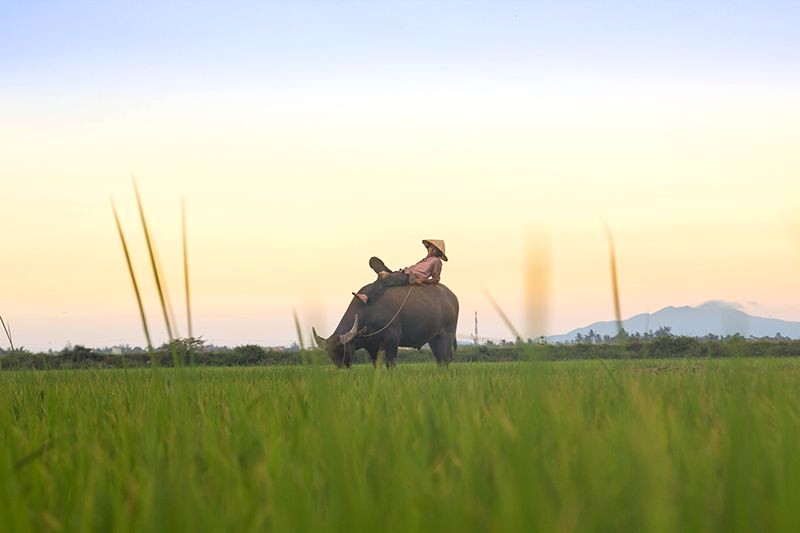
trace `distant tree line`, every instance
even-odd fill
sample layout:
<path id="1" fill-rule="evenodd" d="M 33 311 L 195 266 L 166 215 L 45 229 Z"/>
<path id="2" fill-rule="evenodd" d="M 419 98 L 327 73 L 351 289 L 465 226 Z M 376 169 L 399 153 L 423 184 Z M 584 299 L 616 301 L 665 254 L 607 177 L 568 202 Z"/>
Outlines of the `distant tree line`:
<path id="1" fill-rule="evenodd" d="M 556 361 L 594 359 L 641 359 L 755 357 L 789 357 L 800 356 L 800 341 L 780 336 L 765 338 L 747 338 L 737 334 L 723 337 L 712 335 L 700 338 L 673 335 L 669 328 L 661 328 L 654 333 L 629 335 L 623 331 L 618 337 L 601 336 L 591 331 L 584 335 L 578 335 L 573 343 L 545 343 L 540 341 L 487 343 L 480 345 L 461 345 L 456 351 L 455 362 L 490 362 L 517 361 L 534 359 Z M 179 339 L 150 351 L 142 348 L 108 349 L 93 349 L 78 345 L 66 348 L 58 352 L 34 353 L 22 348 L 13 351 L 0 349 L 0 370 L 32 369 L 127 368 L 162 366 L 245 366 L 300 365 L 314 363 L 331 364 L 327 356 L 322 350 L 287 350 L 269 349 L 256 345 L 242 345 L 233 348 L 210 346 L 201 339 Z M 432 362 L 433 358 L 429 350 L 401 349 L 398 362 Z M 363 350 L 355 353 L 355 364 L 369 364 L 369 358 Z"/>

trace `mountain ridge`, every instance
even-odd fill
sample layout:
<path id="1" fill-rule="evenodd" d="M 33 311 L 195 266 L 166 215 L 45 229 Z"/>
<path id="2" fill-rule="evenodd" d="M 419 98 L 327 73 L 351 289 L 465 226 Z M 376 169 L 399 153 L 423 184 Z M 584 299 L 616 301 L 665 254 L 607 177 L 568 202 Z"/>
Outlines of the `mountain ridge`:
<path id="1" fill-rule="evenodd" d="M 628 334 L 653 332 L 663 327 L 669 327 L 674 335 L 701 337 L 711 334 L 722 336 L 737 334 L 758 337 L 772 337 L 778 335 L 793 338 L 800 338 L 800 323 L 779 319 L 756 316 L 744 312 L 738 304 L 716 300 L 712 300 L 697 306 L 667 306 L 654 313 L 640 313 L 622 321 L 623 327 Z M 573 342 L 578 334 L 585 335 L 591 331 L 601 336 L 615 336 L 617 332 L 616 321 L 599 321 L 584 327 L 574 329 L 564 334 L 548 336 L 547 340 L 551 342 Z"/>

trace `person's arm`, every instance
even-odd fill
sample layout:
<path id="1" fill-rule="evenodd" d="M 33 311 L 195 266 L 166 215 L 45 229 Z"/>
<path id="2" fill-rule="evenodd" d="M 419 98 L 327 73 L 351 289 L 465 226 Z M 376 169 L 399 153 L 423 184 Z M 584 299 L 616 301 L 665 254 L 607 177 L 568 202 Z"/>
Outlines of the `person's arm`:
<path id="1" fill-rule="evenodd" d="M 442 267 L 442 263 L 440 260 L 435 262 L 433 266 L 432 271 L 429 278 L 423 280 L 419 280 L 417 283 L 421 285 L 424 284 L 438 284 L 440 281 Z"/>

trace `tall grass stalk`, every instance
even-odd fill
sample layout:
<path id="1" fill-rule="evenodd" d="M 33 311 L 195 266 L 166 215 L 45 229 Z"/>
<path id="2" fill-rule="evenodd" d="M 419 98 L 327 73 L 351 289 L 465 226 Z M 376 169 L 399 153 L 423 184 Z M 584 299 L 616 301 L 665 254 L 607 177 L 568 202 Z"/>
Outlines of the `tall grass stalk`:
<path id="1" fill-rule="evenodd" d="M 164 320 L 169 340 L 172 341 L 174 337 L 167 306 L 165 294 L 165 287 L 160 275 L 154 247 L 146 219 L 139 189 L 136 181 L 134 178 L 133 183 L 140 218 L 144 233 L 149 255 L 151 265 L 158 293 Z"/>
<path id="2" fill-rule="evenodd" d="M 140 291 L 132 264 L 128 248 L 116 207 L 112 198 L 111 205 L 116 225 L 122 246 L 131 281 L 133 286 L 142 325 L 147 343 L 148 349 L 152 352 L 153 347 L 144 309 Z"/>
<path id="3" fill-rule="evenodd" d="M 515 341 L 520 342 L 522 338 L 518 330 L 514 326 L 509 318 L 498 303 L 489 292 L 488 290 L 484 288 L 484 293 L 487 298 L 504 323 L 508 328 L 514 337 Z"/>
<path id="4" fill-rule="evenodd" d="M 15 351 L 14 346 L 10 330 L 6 323 L 3 319 L 1 315 L 0 318 L 0 324 L 2 324 L 3 329 L 8 340 L 10 345 L 11 351 Z"/>
<path id="5" fill-rule="evenodd" d="M 305 352 L 305 343 L 303 338 L 301 325 L 296 309 L 293 309 L 292 312 L 299 346 L 301 351 Z"/>
<path id="6" fill-rule="evenodd" d="M 160 259 L 157 246 L 154 241 L 154 249 L 156 264 L 161 279 L 164 284 L 164 294 L 168 313 L 170 318 L 170 322 L 172 329 L 173 336 L 176 338 L 182 338 L 178 327 L 178 323 L 171 300 L 169 291 L 165 281 L 166 277 L 163 270 Z"/>
<path id="7" fill-rule="evenodd" d="M 181 202 L 182 237 L 183 251 L 184 281 L 186 304 L 186 308 L 188 335 L 189 338 L 193 338 L 192 314 L 191 309 L 191 296 L 189 276 L 189 266 L 188 253 L 187 234 L 186 211 L 185 198 L 182 197 Z"/>
<path id="8" fill-rule="evenodd" d="M 541 230 L 536 232 L 529 232 L 525 238 L 524 255 L 525 324 L 523 333 L 530 339 L 537 339 L 543 337 L 547 334 L 549 313 L 550 271 L 551 267 L 550 252 L 550 234 Z"/>
<path id="9" fill-rule="evenodd" d="M 619 339 L 622 335 L 622 321 L 619 292 L 617 268 L 615 245 L 613 235 L 610 227 L 605 220 L 601 219 L 607 239 L 609 248 L 610 266 L 612 290 L 614 306 L 615 319 L 617 327 L 617 333 Z"/>

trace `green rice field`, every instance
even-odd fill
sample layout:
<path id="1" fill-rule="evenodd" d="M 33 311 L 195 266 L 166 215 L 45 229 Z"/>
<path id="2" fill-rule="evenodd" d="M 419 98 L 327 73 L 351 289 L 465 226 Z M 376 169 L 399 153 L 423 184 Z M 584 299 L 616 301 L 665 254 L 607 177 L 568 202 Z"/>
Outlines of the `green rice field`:
<path id="1" fill-rule="evenodd" d="M 445 370 L 430 364 L 408 364 L 389 371 L 363 366 L 342 372 L 329 366 L 0 372 L 0 531 L 565 531 L 800 531 L 800 362 L 792 359 L 456 364 Z"/>

